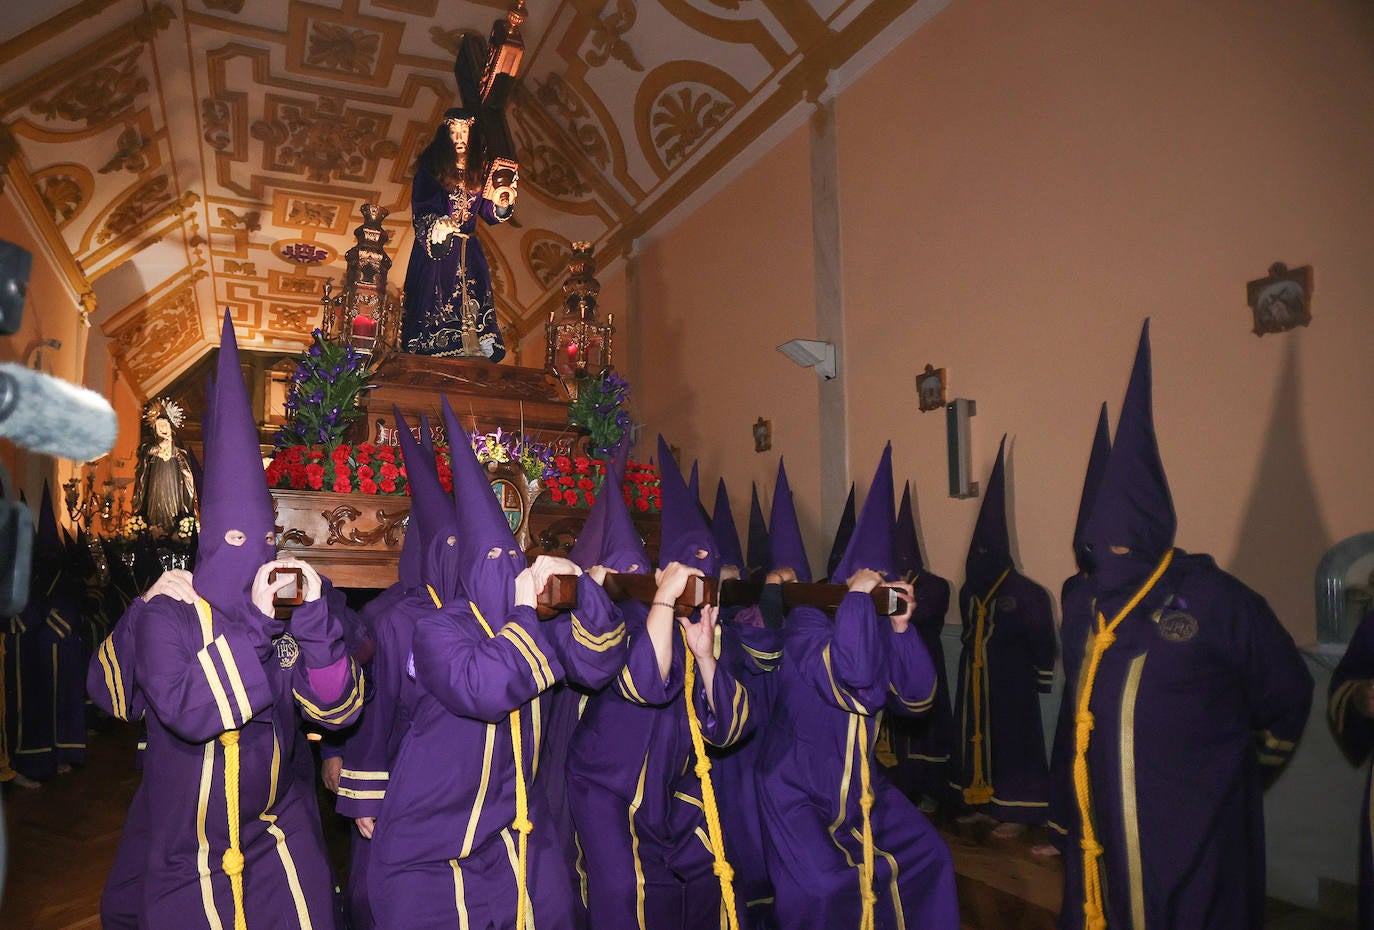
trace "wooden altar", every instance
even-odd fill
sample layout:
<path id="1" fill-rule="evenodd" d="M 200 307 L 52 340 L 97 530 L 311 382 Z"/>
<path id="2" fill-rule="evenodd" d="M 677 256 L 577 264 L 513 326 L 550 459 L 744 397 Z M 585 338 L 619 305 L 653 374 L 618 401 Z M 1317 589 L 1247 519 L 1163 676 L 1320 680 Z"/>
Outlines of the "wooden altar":
<path id="1" fill-rule="evenodd" d="M 436 442 L 447 443 L 439 399 L 446 395 L 464 430 L 521 432 L 555 446 L 556 454 L 572 454 L 576 437 L 567 426 L 568 394 L 556 377 L 543 370 L 456 359 L 443 359 L 403 354 L 383 363 L 362 405 L 366 415 L 355 423 L 350 441 L 390 445 L 397 443 L 392 405 L 398 407 L 412 427 L 418 429 L 420 412 L 428 414 Z M 397 579 L 397 562 L 410 511 L 409 496 L 273 489 L 279 547 L 308 561 L 341 588 L 385 588 Z M 518 537 L 526 539 L 526 554 L 567 554 L 589 511 L 552 503 L 537 490 L 532 499 L 524 494 L 516 505 L 504 503 Z M 651 557 L 656 558 L 659 539 L 659 515 L 652 512 L 631 515 Z M 503 470 L 491 476 L 494 487 L 510 476 Z"/>

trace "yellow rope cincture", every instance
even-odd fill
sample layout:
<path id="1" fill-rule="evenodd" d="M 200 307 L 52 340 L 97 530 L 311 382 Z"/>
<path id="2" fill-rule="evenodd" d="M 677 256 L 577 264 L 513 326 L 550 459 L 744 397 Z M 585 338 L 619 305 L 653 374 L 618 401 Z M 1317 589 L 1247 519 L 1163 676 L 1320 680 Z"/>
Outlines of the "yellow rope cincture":
<path id="1" fill-rule="evenodd" d="M 243 881 L 244 857 L 240 847 L 240 801 L 239 794 L 240 764 L 239 729 L 228 729 L 219 735 L 218 740 L 224 749 L 225 763 L 225 779 L 224 784 L 229 844 L 222 857 L 222 869 L 229 878 L 234 907 L 234 930 L 246 930 Z M 213 626 L 211 606 L 201 597 L 194 604 L 202 626 L 203 638 L 207 647 L 212 640 Z"/>
<path id="2" fill-rule="evenodd" d="M 719 880 L 723 906 L 726 912 L 729 930 L 739 930 L 733 885 L 733 871 L 725 856 L 721 823 L 710 773 L 711 766 L 693 699 L 696 676 L 695 660 L 691 650 L 687 647 L 684 674 L 684 691 L 691 739 L 696 757 L 695 772 L 700 780 L 702 791 L 702 802 L 714 864 L 713 870 Z M 686 633 L 684 629 L 683 640 L 686 646 Z"/>
<path id="3" fill-rule="evenodd" d="M 1083 855 L 1083 866 L 1085 930 L 1105 930 L 1106 924 L 1100 864 L 1103 848 L 1097 841 L 1091 814 L 1087 751 L 1091 732 L 1094 726 L 1094 717 L 1089 708 L 1096 675 L 1103 655 L 1115 640 L 1115 631 L 1122 621 L 1148 594 L 1163 575 L 1172 561 L 1173 549 L 1169 549 L 1149 578 L 1109 623 L 1099 611 L 1097 615 L 1097 628 L 1080 685 L 1077 705 L 1073 773 L 1074 786 L 1082 832 L 1080 843 Z"/>
<path id="4" fill-rule="evenodd" d="M 969 738 L 972 744 L 973 770 L 972 782 L 963 792 L 964 801 L 973 807 L 988 803 L 992 799 L 994 791 L 985 774 L 983 752 L 984 735 L 982 731 L 986 690 L 983 670 L 986 664 L 985 624 L 996 593 L 1011 571 L 1009 567 L 1003 571 L 985 597 L 980 598 L 971 595 L 971 601 L 975 608 L 976 617 L 973 644 L 973 654 L 969 686 L 969 696 L 974 712 L 974 734 Z"/>
<path id="5" fill-rule="evenodd" d="M 524 775 L 523 744 L 519 707 L 510 711 L 510 719 L 516 780 L 516 813 L 512 826 L 518 834 L 518 846 L 516 875 L 517 885 L 517 930 L 526 930 L 526 913 L 529 908 L 528 889 L 528 837 L 535 827 L 528 817 L 528 798 L 526 782 Z M 491 636 L 491 630 L 475 603 L 469 602 L 470 607 L 478 620 Z M 427 589 L 436 608 L 444 606 L 434 588 L 427 585 Z M 532 677 L 539 683 L 538 674 L 532 672 Z"/>
<path id="6" fill-rule="evenodd" d="M 874 799 L 868 755 L 869 749 L 866 717 L 856 714 L 858 726 L 856 746 L 859 755 L 861 792 L 859 801 L 862 821 L 861 904 L 861 918 L 859 930 L 874 930 L 876 897 L 873 887 L 875 875 L 874 868 L 874 843 L 871 816 Z"/>

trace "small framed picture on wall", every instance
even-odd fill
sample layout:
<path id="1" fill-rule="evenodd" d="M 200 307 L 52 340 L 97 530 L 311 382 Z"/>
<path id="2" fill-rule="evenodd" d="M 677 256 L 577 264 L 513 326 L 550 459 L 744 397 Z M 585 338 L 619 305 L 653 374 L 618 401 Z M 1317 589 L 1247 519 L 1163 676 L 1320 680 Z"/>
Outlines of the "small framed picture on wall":
<path id="1" fill-rule="evenodd" d="M 1310 299 L 1313 279 L 1312 269 L 1310 265 L 1291 270 L 1283 263 L 1276 262 L 1270 266 L 1268 277 L 1247 282 L 1247 299 L 1253 315 L 1253 333 L 1259 337 L 1267 333 L 1282 333 L 1300 326 L 1307 327 L 1311 321 Z"/>
<path id="2" fill-rule="evenodd" d="M 946 372 L 944 368 L 936 369 L 928 363 L 922 372 L 916 374 L 916 387 L 918 395 L 918 404 L 920 412 L 926 412 L 942 409 L 946 403 Z"/>

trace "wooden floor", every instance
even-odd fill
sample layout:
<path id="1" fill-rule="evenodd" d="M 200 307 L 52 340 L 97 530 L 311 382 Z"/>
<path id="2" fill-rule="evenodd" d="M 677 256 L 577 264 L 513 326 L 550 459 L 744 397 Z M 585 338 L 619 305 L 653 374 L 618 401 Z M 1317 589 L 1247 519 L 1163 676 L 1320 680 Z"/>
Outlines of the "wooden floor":
<path id="1" fill-rule="evenodd" d="M 140 779 L 132 764 L 137 733 L 133 728 L 115 723 L 91 736 L 88 765 L 32 790 L 5 786 L 4 813 L 8 835 L 8 873 L 0 906 L 0 929 L 14 930 L 99 930 L 99 894 L 118 842 L 127 807 Z M 1033 856 L 1029 849 L 1042 838 L 1034 831 L 1018 839 L 992 839 L 986 826 L 965 826 L 941 820 L 941 826 L 956 863 L 962 924 L 965 930 L 1053 930 L 1060 903 L 1061 860 Z M 1267 930 L 1353 930 L 1353 923 L 1340 922 L 1271 900 Z M 326 817 L 326 832 L 336 866 L 343 870 L 348 827 L 332 814 Z"/>

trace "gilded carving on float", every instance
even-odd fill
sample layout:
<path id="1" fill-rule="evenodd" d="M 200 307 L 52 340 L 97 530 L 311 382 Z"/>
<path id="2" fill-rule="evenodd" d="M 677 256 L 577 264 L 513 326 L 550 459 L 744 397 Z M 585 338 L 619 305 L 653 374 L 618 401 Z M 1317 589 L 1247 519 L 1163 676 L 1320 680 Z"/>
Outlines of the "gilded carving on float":
<path id="1" fill-rule="evenodd" d="M 244 129 L 246 122 L 246 98 L 244 94 L 227 93 L 219 97 L 206 97 L 201 100 L 201 115 L 202 137 L 216 152 L 226 155 L 233 160 L 243 160 L 246 156 L 246 133 Z"/>
<path id="2" fill-rule="evenodd" d="M 637 17 L 637 11 L 633 0 L 615 0 L 614 8 L 590 24 L 588 36 L 592 47 L 583 56 L 587 64 L 593 68 L 603 66 L 612 58 L 619 61 L 632 71 L 640 72 L 644 70 L 628 42 L 624 37 L 635 24 Z"/>
<path id="3" fill-rule="evenodd" d="M 120 170 L 124 170 L 136 175 L 148 168 L 147 150 L 150 142 L 137 126 L 129 126 L 121 134 L 116 144 L 117 149 L 114 155 L 98 170 L 100 174 L 108 174 Z"/>
<path id="4" fill-rule="evenodd" d="M 533 231 L 535 235 L 526 237 L 526 261 L 533 276 L 543 288 L 549 288 L 561 277 L 566 269 L 571 252 L 567 240 L 550 231 Z"/>
<path id="5" fill-rule="evenodd" d="M 306 176 L 317 183 L 338 180 L 371 183 L 376 176 L 379 160 L 397 156 L 400 146 L 386 138 L 391 119 L 389 114 L 369 112 L 346 106 L 343 97 L 322 96 L 315 102 L 268 94 L 266 98 L 267 119 L 255 121 L 250 129 L 253 137 L 265 142 L 264 169 Z"/>
<path id="6" fill-rule="evenodd" d="M 275 270 L 269 270 L 269 290 L 279 294 L 314 297 L 320 293 L 321 280 L 313 277 L 295 274 L 288 274 Z"/>
<path id="7" fill-rule="evenodd" d="M 149 83 L 138 64 L 143 50 L 140 45 L 126 52 L 67 83 L 47 98 L 34 100 L 30 107 L 36 113 L 50 120 L 57 119 L 75 123 L 84 122 L 88 128 L 98 127 L 132 110 L 137 97 L 149 90 Z"/>
<path id="8" fill-rule="evenodd" d="M 286 218 L 286 223 L 304 227 L 334 227 L 339 212 L 337 205 L 332 205 L 293 199 Z"/>
<path id="9" fill-rule="evenodd" d="M 535 100 L 551 115 L 576 143 L 584 155 L 601 168 L 607 168 L 609 161 L 609 153 L 605 136 L 586 105 L 581 101 L 567 82 L 558 73 L 551 73 L 544 82 L 535 82 Z"/>
<path id="10" fill-rule="evenodd" d="M 268 324 L 272 329 L 304 335 L 309 333 L 318 321 L 319 308 L 310 304 L 300 305 L 272 303 L 267 310 L 271 318 Z"/>
<path id="11" fill-rule="evenodd" d="M 241 262 L 233 260 L 225 260 L 224 267 L 224 272 L 227 274 L 251 277 L 256 277 L 258 274 L 255 262 Z"/>

